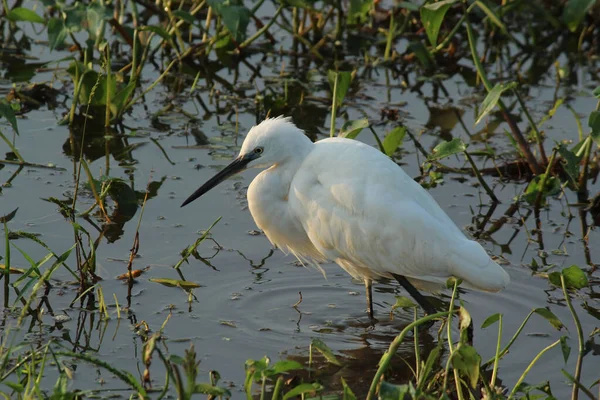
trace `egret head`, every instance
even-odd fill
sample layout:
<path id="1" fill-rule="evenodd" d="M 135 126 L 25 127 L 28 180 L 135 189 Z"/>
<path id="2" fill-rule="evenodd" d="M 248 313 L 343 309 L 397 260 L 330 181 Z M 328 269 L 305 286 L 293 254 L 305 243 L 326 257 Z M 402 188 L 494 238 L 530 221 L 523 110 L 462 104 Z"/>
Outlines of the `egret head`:
<path id="1" fill-rule="evenodd" d="M 311 141 L 305 136 L 304 132 L 295 126 L 289 117 L 279 117 L 266 119 L 259 124 L 251 128 L 244 141 L 238 157 L 230 164 L 209 180 L 184 201 L 182 207 L 198 198 L 227 178 L 248 168 L 267 168 L 303 154 L 305 150 L 310 147 Z"/>

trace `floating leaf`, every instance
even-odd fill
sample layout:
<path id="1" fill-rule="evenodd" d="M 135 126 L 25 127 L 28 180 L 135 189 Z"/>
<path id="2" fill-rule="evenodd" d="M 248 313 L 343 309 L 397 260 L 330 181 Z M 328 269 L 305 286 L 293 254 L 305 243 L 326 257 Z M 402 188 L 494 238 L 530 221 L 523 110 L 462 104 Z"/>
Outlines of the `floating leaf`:
<path id="1" fill-rule="evenodd" d="M 9 122 L 16 133 L 19 134 L 18 126 L 14 111 L 10 104 L 4 99 L 3 99 L 1 100 L 0 101 L 0 117 L 2 117 L 6 118 L 8 122 Z"/>
<path id="2" fill-rule="evenodd" d="M 189 281 L 179 280 L 167 278 L 150 278 L 149 281 L 161 284 L 165 286 L 172 287 L 180 287 L 186 290 L 197 288 L 201 287 L 201 285 L 197 283 Z"/>
<path id="3" fill-rule="evenodd" d="M 420 12 L 421 20 L 426 31 L 429 40 L 433 46 L 436 46 L 440 28 L 446 13 L 451 6 L 453 4 L 457 2 L 457 0 L 444 0 L 437 2 L 427 4 L 421 7 Z"/>
<path id="4" fill-rule="evenodd" d="M 597 0 L 568 0 L 563 10 L 563 14 L 562 16 L 563 20 L 567 25 L 570 31 L 572 32 L 576 31 L 579 25 L 588 11 L 595 2 Z"/>
<path id="5" fill-rule="evenodd" d="M 121 280 L 128 280 L 130 276 L 132 279 L 138 277 L 145 271 L 143 270 L 135 269 L 137 270 L 132 270 L 130 274 L 129 272 L 119 275 L 116 279 Z"/>
<path id="6" fill-rule="evenodd" d="M 341 362 L 337 360 L 337 359 L 333 352 L 324 342 L 319 339 L 313 339 L 311 343 L 311 348 L 315 348 L 316 349 L 331 363 L 338 366 L 342 366 Z"/>
<path id="7" fill-rule="evenodd" d="M 518 84 L 515 82 L 511 82 L 509 83 L 497 84 L 490 91 L 485 98 L 481 105 L 480 112 L 475 122 L 475 126 L 496 106 L 503 92 L 507 90 L 515 88 Z"/>
<path id="8" fill-rule="evenodd" d="M 220 324 L 226 326 L 232 327 L 233 328 L 237 328 L 235 321 L 227 320 L 220 320 Z"/>
<path id="9" fill-rule="evenodd" d="M 468 377 L 472 388 L 476 387 L 479 377 L 481 358 L 475 349 L 471 346 L 463 344 L 452 354 L 452 361 L 453 367 L 464 373 Z"/>
<path id="10" fill-rule="evenodd" d="M 350 139 L 355 139 L 361 131 L 369 126 L 369 123 L 367 119 L 361 119 L 359 120 L 355 120 L 346 122 L 343 126 L 339 136 Z"/>
<path id="11" fill-rule="evenodd" d="M 560 321 L 556 315 L 546 308 L 538 308 L 533 310 L 533 312 L 539 315 L 547 320 L 554 327 L 558 330 L 561 330 L 564 326 L 564 324 Z"/>
<path id="12" fill-rule="evenodd" d="M 465 151 L 467 147 L 465 143 L 459 138 L 455 138 L 450 141 L 440 143 L 433 149 L 433 153 L 430 155 L 429 160 L 437 160 L 443 158 L 448 157 L 455 154 L 461 153 Z"/>
<path id="13" fill-rule="evenodd" d="M 43 18 L 33 11 L 29 9 L 21 7 L 14 7 L 6 16 L 6 18 L 12 21 L 24 21 L 28 22 L 44 24 L 45 22 L 44 18 Z"/>
<path id="14" fill-rule="evenodd" d="M 302 394 L 315 393 L 323 389 L 323 386 L 317 383 L 305 383 L 297 386 L 284 395 L 283 400 L 290 399 L 302 395 Z"/>
<path id="15" fill-rule="evenodd" d="M 346 71 L 341 71 L 337 72 L 333 70 L 328 70 L 328 78 L 329 84 L 332 94 L 337 106 L 341 106 L 342 103 L 348 91 L 353 78 L 353 73 Z M 337 77 L 337 83 L 335 82 Z"/>
<path id="16" fill-rule="evenodd" d="M 403 141 L 404 137 L 406 134 L 406 127 L 401 126 L 395 128 L 385 136 L 383 143 L 383 147 L 386 155 L 392 156 L 393 154 Z"/>
<path id="17" fill-rule="evenodd" d="M 560 343 L 563 356 L 565 363 L 567 363 L 571 351 L 571 347 L 567 344 L 568 337 L 564 336 L 563 335 L 560 339 Z"/>
<path id="18" fill-rule="evenodd" d="M 497 313 L 492 315 L 487 318 L 486 319 L 481 326 L 482 329 L 486 328 L 497 322 L 500 318 L 501 314 L 499 313 Z"/>

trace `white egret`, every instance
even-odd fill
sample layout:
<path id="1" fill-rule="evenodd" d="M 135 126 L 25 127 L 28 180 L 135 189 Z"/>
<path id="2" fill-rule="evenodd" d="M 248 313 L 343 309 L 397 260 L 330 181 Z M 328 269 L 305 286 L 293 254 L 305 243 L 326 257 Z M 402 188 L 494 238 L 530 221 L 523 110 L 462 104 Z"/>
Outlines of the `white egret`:
<path id="1" fill-rule="evenodd" d="M 249 209 L 257 225 L 274 245 L 295 255 L 300 261 L 316 263 L 331 259 L 351 275 L 365 282 L 369 316 L 373 318 L 372 281 L 381 278 L 395 278 L 429 314 L 436 310 L 415 287 L 430 291 L 440 290 L 450 276 L 462 279 L 466 287 L 493 292 L 501 290 L 509 284 L 509 276 L 503 268 L 493 261 L 480 244 L 467 238 L 425 189 L 408 176 L 399 166 L 379 150 L 355 140 L 340 138 L 328 138 L 314 143 L 287 118 L 278 117 L 265 120 L 250 130 L 236 159 L 198 189 L 183 203 L 182 207 L 195 200 L 227 178 L 247 168 L 267 168 L 251 182 L 248 191 Z"/>

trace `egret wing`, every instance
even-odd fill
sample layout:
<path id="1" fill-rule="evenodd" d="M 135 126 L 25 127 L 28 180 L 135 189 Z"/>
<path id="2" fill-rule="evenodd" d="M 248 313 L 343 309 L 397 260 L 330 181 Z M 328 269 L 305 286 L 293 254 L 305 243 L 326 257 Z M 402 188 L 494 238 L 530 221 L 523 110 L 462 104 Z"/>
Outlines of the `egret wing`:
<path id="1" fill-rule="evenodd" d="M 467 239 L 428 193 L 408 176 L 394 163 L 377 150 L 363 144 L 348 146 L 348 141 L 326 140 L 318 143 L 317 148 L 308 156 L 292 182 L 290 190 L 290 206 L 316 248 L 328 258 L 336 261 L 356 277 L 389 276 L 393 273 L 436 284 L 443 284 L 449 276 L 458 276 L 487 291 L 485 278 L 471 277 L 489 269 L 501 268 L 494 263 L 479 244 Z"/>

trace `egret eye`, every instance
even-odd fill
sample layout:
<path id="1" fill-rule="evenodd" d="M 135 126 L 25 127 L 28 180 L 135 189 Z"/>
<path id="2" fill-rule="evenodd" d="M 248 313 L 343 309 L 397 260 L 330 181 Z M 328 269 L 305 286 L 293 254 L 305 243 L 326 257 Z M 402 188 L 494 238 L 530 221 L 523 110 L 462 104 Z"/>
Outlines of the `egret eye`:
<path id="1" fill-rule="evenodd" d="M 262 147 L 258 147 L 254 149 L 254 153 L 257 154 L 261 154 L 263 153 L 263 149 Z"/>

